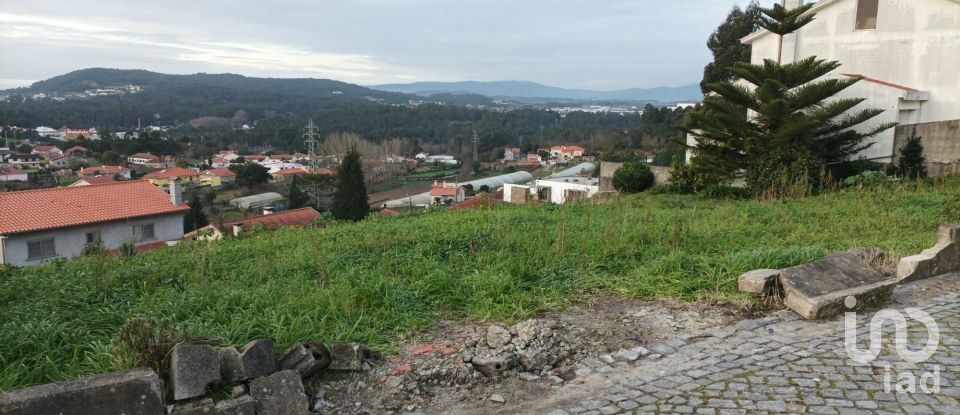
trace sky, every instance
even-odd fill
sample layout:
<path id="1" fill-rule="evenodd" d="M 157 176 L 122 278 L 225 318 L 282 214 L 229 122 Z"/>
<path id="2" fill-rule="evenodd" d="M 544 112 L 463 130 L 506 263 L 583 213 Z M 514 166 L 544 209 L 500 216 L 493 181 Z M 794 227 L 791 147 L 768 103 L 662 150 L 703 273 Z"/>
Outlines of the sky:
<path id="1" fill-rule="evenodd" d="M 305 77 L 334 79 L 364 85 L 420 81 L 505 80 L 533 81 L 553 86 L 607 90 L 637 87 L 675 86 L 700 82 L 703 66 L 712 58 L 704 43 L 734 5 L 744 6 L 748 0 L 241 0 L 171 0 L 136 2 L 125 0 L 0 0 L 0 89 L 17 87 L 79 69 L 95 67 L 148 70 L 176 74 L 228 72 L 260 77 Z"/>

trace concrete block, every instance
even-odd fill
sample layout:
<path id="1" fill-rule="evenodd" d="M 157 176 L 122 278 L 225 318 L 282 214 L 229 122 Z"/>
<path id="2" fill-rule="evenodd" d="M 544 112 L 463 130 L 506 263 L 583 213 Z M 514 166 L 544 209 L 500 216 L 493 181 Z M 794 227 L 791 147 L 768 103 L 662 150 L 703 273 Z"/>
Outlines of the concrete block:
<path id="1" fill-rule="evenodd" d="M 0 394 L 0 414 L 9 415 L 62 414 L 79 415 L 164 415 L 165 407 L 163 403 L 160 378 L 150 369 L 141 368 L 120 372 L 111 373 L 30 387 Z"/>
<path id="2" fill-rule="evenodd" d="M 267 377 L 255 379 L 250 384 L 250 395 L 256 400 L 256 415 L 308 415 L 308 404 L 300 374 L 292 370 L 283 370 Z"/>
<path id="3" fill-rule="evenodd" d="M 214 401 L 210 398 L 202 398 L 199 399 L 175 404 L 173 410 L 169 413 L 172 415 L 214 415 Z"/>
<path id="4" fill-rule="evenodd" d="M 175 346 L 172 352 L 170 360 L 170 380 L 175 401 L 183 400 L 205 395 L 209 386 L 219 383 L 221 374 L 220 365 L 220 354 L 211 346 L 182 343 Z"/>
<path id="5" fill-rule="evenodd" d="M 784 304 L 805 319 L 819 319 L 832 317 L 846 311 L 843 300 L 849 295 L 857 299 L 857 309 L 879 305 L 887 301 L 896 282 L 886 278 L 855 255 L 848 252 L 829 255 L 816 262 L 783 269 L 780 276 L 780 281 L 784 291 Z"/>
<path id="6" fill-rule="evenodd" d="M 214 414 L 217 415 L 256 415 L 256 401 L 252 396 L 244 395 L 237 398 L 218 402 L 215 407 Z"/>
<path id="7" fill-rule="evenodd" d="M 373 357 L 372 351 L 364 345 L 357 343 L 332 343 L 330 351 L 330 363 L 327 370 L 350 371 L 363 371 L 371 369 L 368 361 Z"/>
<path id="8" fill-rule="evenodd" d="M 269 339 L 258 339 L 248 343 L 243 347 L 239 357 L 242 363 L 244 376 L 249 379 L 267 376 L 275 373 L 278 369 L 277 360 L 273 341 Z"/>
<path id="9" fill-rule="evenodd" d="M 936 276 L 960 271 L 960 225 L 942 225 L 938 232 L 938 243 L 933 247 L 923 250 L 920 254 L 906 257 L 900 260 L 897 270 L 897 279 L 900 284 L 907 283 Z"/>
<path id="10" fill-rule="evenodd" d="M 746 293 L 758 294 L 762 294 L 771 292 L 776 281 L 780 274 L 781 270 L 769 269 L 757 269 L 741 274 L 738 278 L 738 285 L 739 291 Z"/>
<path id="11" fill-rule="evenodd" d="M 221 378 L 225 381 L 232 383 L 237 383 L 248 379 L 245 374 L 242 362 L 240 358 L 240 352 L 233 346 L 229 347 L 218 349 L 220 364 Z"/>
<path id="12" fill-rule="evenodd" d="M 320 371 L 327 368 L 330 364 L 330 353 L 326 346 L 318 342 L 300 343 L 294 345 L 286 351 L 279 361 L 279 366 L 281 370 L 296 370 L 304 379 Z"/>

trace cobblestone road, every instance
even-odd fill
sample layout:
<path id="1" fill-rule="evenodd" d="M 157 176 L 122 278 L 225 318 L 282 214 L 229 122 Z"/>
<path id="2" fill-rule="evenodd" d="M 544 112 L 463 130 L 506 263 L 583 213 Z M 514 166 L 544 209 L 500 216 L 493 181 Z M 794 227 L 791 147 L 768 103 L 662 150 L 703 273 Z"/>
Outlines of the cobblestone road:
<path id="1" fill-rule="evenodd" d="M 717 328 L 705 336 L 674 340 L 648 346 L 649 354 L 635 361 L 616 355 L 584 360 L 578 380 L 558 388 L 548 399 L 499 408 L 499 413 L 576 414 L 644 414 L 648 413 L 717 414 L 769 413 L 822 414 L 960 414 L 960 383 L 957 372 L 960 368 L 960 276 L 949 275 L 897 288 L 888 307 L 902 311 L 911 307 L 924 310 L 937 321 L 940 332 L 940 342 L 937 352 L 925 362 L 913 364 L 901 359 L 894 345 L 892 324 L 884 325 L 884 348 L 877 359 L 865 365 L 852 360 L 845 351 L 843 317 L 821 323 L 802 321 L 786 310 L 764 319 L 743 321 L 734 326 Z M 919 350 L 926 341 L 927 331 L 924 326 L 908 317 L 910 350 Z M 866 349 L 869 321 L 874 311 L 859 313 L 860 349 Z M 897 382 L 912 376 L 917 379 L 916 393 L 897 392 Z M 939 373 L 939 389 L 926 393 L 918 386 L 925 373 L 929 390 L 933 386 L 932 373 Z"/>

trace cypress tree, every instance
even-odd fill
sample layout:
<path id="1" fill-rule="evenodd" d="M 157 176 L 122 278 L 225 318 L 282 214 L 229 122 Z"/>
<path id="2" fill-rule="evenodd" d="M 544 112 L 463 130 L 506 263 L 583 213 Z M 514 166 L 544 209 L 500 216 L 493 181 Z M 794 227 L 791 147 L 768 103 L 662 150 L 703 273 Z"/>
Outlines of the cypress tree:
<path id="1" fill-rule="evenodd" d="M 722 179 L 745 178 L 749 189 L 755 195 L 786 195 L 800 183 L 815 191 L 825 165 L 846 161 L 872 144 L 863 141 L 895 125 L 884 123 L 861 134 L 852 128 L 883 113 L 879 108 L 847 112 L 865 100 L 860 98 L 829 99 L 862 79 L 857 76 L 820 78 L 841 66 L 838 62 L 818 59 L 813 56 L 785 65 L 769 58 L 761 64 L 739 63 L 730 71 L 754 87 L 748 87 L 730 82 L 706 83 L 705 88 L 715 94 L 705 97 L 703 109 L 691 113 L 681 129 L 697 139 L 692 164 L 701 171 Z M 805 14 L 814 4 L 809 4 L 788 10 L 777 4 L 771 9 L 762 9 L 760 26 L 779 36 L 792 33 L 814 20 L 812 14 Z"/>
<path id="2" fill-rule="evenodd" d="M 369 212 L 368 196 L 367 195 L 359 152 L 354 149 L 347 154 L 337 170 L 335 189 L 333 200 L 332 214 L 337 219 L 355 221 L 364 219 Z"/>
<path id="3" fill-rule="evenodd" d="M 308 201 L 307 195 L 298 187 L 298 175 L 293 175 L 289 188 L 287 201 L 288 209 L 297 209 L 306 206 Z"/>
<path id="4" fill-rule="evenodd" d="M 198 195 L 194 192 L 188 204 L 190 209 L 184 216 L 184 232 L 190 232 L 208 225 L 208 220 L 204 212 L 202 203 Z"/>
<path id="5" fill-rule="evenodd" d="M 900 150 L 900 156 L 898 166 L 901 175 L 909 179 L 915 179 L 927 177 L 925 162 L 925 157 L 923 154 L 923 148 L 920 137 L 913 136 L 909 138 Z"/>

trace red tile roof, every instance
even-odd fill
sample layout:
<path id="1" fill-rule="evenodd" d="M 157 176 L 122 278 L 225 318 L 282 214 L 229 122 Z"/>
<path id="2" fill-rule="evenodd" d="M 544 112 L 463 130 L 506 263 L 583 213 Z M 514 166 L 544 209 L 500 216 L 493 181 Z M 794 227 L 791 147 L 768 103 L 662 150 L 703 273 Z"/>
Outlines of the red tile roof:
<path id="1" fill-rule="evenodd" d="M 307 226 L 312 224 L 315 219 L 321 216 L 319 212 L 309 207 L 285 211 L 264 215 L 250 217 L 232 221 L 222 222 L 221 230 L 230 228 L 235 225 L 247 226 L 252 225 L 262 225 L 268 228 L 274 228 L 282 226 Z"/>
<path id="2" fill-rule="evenodd" d="M 76 182 L 71 186 L 77 185 L 77 183 L 85 182 L 89 185 L 98 185 L 118 182 L 112 176 L 106 175 L 104 176 L 97 176 L 85 178 L 80 180 Z"/>
<path id="3" fill-rule="evenodd" d="M 165 169 L 153 172 L 145 175 L 144 177 L 148 179 L 167 179 L 181 177 L 187 177 L 198 176 L 202 174 L 199 172 L 179 167 L 173 167 L 171 168 Z"/>
<path id="4" fill-rule="evenodd" d="M 59 150 L 56 146 L 48 145 L 36 145 L 32 147 L 32 151 L 35 152 L 47 152 L 55 150 Z"/>
<path id="5" fill-rule="evenodd" d="M 231 170 L 227 168 L 219 168 L 207 170 L 204 174 L 213 175 L 213 176 L 222 177 L 236 176 L 236 174 Z"/>
<path id="6" fill-rule="evenodd" d="M 400 215 L 401 213 L 397 211 L 387 208 L 383 208 L 385 209 L 381 209 L 378 213 L 379 216 L 389 216 Z"/>
<path id="7" fill-rule="evenodd" d="M 186 205 L 173 205 L 167 193 L 146 181 L 138 180 L 91 186 L 67 187 L 0 193 L 0 234 L 5 235 L 90 224 L 123 220 L 134 218 L 185 212 L 190 208 Z"/>
<path id="8" fill-rule="evenodd" d="M 76 146 L 69 148 L 65 151 L 69 153 L 72 152 L 86 152 L 90 151 L 86 148 L 81 146 Z"/>
<path id="9" fill-rule="evenodd" d="M 149 153 L 136 153 L 129 156 L 127 157 L 130 158 L 134 158 L 152 160 L 157 160 L 161 159 L 157 156 Z"/>
<path id="10" fill-rule="evenodd" d="M 11 167 L 0 167 L 0 174 L 5 175 L 16 175 L 25 174 L 28 173 L 24 171 L 17 168 Z"/>
<path id="11" fill-rule="evenodd" d="M 565 146 L 555 146 L 551 147 L 551 151 L 572 152 L 573 152 L 579 151 L 584 153 L 585 149 L 579 146 L 567 146 L 563 145 Z"/>
<path id="12" fill-rule="evenodd" d="M 456 196 L 459 191 L 459 187 L 433 187 L 430 192 L 430 196 Z"/>
<path id="13" fill-rule="evenodd" d="M 108 166 L 98 166 L 81 168 L 79 173 L 82 175 L 115 174 L 130 171 L 130 169 L 120 166 Z"/>
<path id="14" fill-rule="evenodd" d="M 294 168 L 282 169 L 275 172 L 273 174 L 285 175 L 290 174 L 303 174 L 307 171 L 302 168 L 296 167 L 298 168 Z"/>

